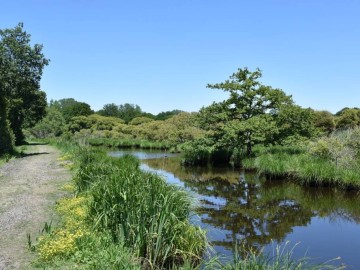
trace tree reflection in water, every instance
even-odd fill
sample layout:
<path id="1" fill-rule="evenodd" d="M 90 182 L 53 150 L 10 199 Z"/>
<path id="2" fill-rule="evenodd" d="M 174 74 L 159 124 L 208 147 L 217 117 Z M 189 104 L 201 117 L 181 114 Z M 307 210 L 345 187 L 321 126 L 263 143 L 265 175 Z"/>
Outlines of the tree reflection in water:
<path id="1" fill-rule="evenodd" d="M 179 160 L 175 158 L 166 159 L 157 159 L 143 160 L 143 162 L 152 168 L 159 169 L 172 173 L 183 182 L 185 187 L 198 195 L 200 203 L 196 211 L 200 216 L 202 223 L 210 225 L 223 232 L 220 239 L 209 232 L 209 237 L 214 245 L 231 250 L 241 241 L 243 246 L 256 252 L 272 241 L 281 242 L 290 234 L 295 226 L 308 226 L 311 222 L 311 217 L 329 217 L 332 221 L 343 220 L 360 223 L 360 208 L 357 202 L 358 195 L 354 192 L 348 192 L 333 188 L 304 187 L 282 180 L 267 180 L 258 177 L 254 174 L 246 173 L 230 168 L 187 168 L 180 166 Z"/>

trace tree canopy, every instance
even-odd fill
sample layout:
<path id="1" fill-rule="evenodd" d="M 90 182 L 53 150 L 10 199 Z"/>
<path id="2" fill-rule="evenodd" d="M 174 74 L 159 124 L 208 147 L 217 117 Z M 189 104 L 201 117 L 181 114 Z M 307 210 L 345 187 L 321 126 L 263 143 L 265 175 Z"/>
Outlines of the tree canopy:
<path id="1" fill-rule="evenodd" d="M 16 143 L 21 143 L 24 138 L 22 128 L 33 126 L 46 115 L 46 94 L 40 90 L 40 82 L 42 75 L 43 69 L 50 61 L 44 57 L 42 50 L 42 45 L 36 44 L 31 47 L 30 40 L 30 35 L 23 30 L 23 24 L 19 23 L 15 28 L 0 30 L 0 59 L 1 63 L 0 68 L 0 115 L 0 135 L 1 139 L 0 146 L 0 153 L 9 151 L 12 147 L 12 132 L 15 137 Z"/>
<path id="2" fill-rule="evenodd" d="M 51 101 L 50 104 L 51 108 L 52 106 L 58 109 L 62 114 L 67 124 L 73 117 L 80 116 L 87 116 L 93 114 L 93 112 L 89 104 L 82 102 L 76 101 L 75 99 L 71 98 L 64 98 L 66 99 L 61 99 L 57 101 Z"/>
<path id="3" fill-rule="evenodd" d="M 218 109 L 218 117 L 222 118 L 220 125 L 222 125 L 221 129 L 228 135 L 231 134 L 230 138 L 226 138 L 225 143 L 230 147 L 246 145 L 247 155 L 251 155 L 253 145 L 257 143 L 266 141 L 270 131 L 269 128 L 274 124 L 270 123 L 273 119 L 268 115 L 276 115 L 280 110 L 282 106 L 293 104 L 291 96 L 286 95 L 282 90 L 263 85 L 259 81 L 262 75 L 261 71 L 257 68 L 253 73 L 246 68 L 243 68 L 232 74 L 229 79 L 224 82 L 215 84 L 208 84 L 207 87 L 213 89 L 219 89 L 230 93 L 229 98 L 220 104 L 211 106 Z"/>

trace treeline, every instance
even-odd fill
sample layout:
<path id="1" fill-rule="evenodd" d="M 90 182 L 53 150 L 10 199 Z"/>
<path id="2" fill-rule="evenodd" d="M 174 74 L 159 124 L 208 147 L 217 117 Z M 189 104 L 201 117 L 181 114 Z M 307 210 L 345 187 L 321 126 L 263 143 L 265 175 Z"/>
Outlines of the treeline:
<path id="1" fill-rule="evenodd" d="M 211 163 L 227 163 L 231 162 L 236 165 L 240 165 L 243 159 L 254 155 L 253 148 L 259 146 L 267 147 L 275 145 L 294 145 L 307 142 L 323 136 L 329 136 L 336 131 L 354 128 L 360 125 L 360 108 L 345 108 L 335 114 L 325 111 L 317 111 L 310 108 L 303 108 L 295 104 L 291 96 L 287 95 L 284 91 L 263 85 L 259 81 L 262 75 L 260 69 L 252 72 L 245 68 L 239 70 L 223 83 L 208 85 L 209 88 L 220 89 L 229 93 L 229 99 L 202 108 L 197 113 L 189 113 L 178 110 L 163 112 L 156 115 L 145 112 L 137 105 L 125 103 L 119 106 L 113 103 L 104 105 L 101 110 L 94 112 L 88 104 L 69 98 L 53 101 L 48 104 L 46 117 L 34 127 L 27 129 L 29 137 L 43 138 L 64 135 L 86 140 L 89 144 L 123 147 L 166 148 L 183 151 L 185 155 L 184 164 L 193 165 Z"/>
<path id="2" fill-rule="evenodd" d="M 27 137 L 43 138 L 63 136 L 74 137 L 80 139 L 85 139 L 88 143 L 96 145 L 121 146 L 145 146 L 145 142 L 148 142 L 147 146 L 151 148 L 166 148 L 175 147 L 182 144 L 187 141 L 191 141 L 202 136 L 203 132 L 196 124 L 196 114 L 176 110 L 164 112 L 154 115 L 142 111 L 140 106 L 126 103 L 122 105 L 106 104 L 103 109 L 95 113 L 87 103 L 76 101 L 73 97 L 56 101 L 50 101 L 47 110 L 47 114 L 45 118 L 32 128 L 27 129 Z"/>
<path id="3" fill-rule="evenodd" d="M 42 52 L 42 45 L 36 44 L 32 46 L 30 43 L 30 35 L 23 30 L 23 24 L 19 23 L 15 28 L 0 30 L 0 155 L 13 152 L 14 150 L 14 145 L 23 143 L 25 138 L 23 131 L 24 128 L 29 128 L 33 126 L 41 119 L 45 116 L 46 100 L 46 93 L 40 90 L 40 81 L 44 67 L 49 64 L 49 60 L 45 58 Z"/>

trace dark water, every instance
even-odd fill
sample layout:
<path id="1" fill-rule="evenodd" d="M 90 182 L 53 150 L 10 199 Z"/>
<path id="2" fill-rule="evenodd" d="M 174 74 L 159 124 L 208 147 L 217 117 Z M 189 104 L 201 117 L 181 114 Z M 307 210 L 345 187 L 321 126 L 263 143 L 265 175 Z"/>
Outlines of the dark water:
<path id="1" fill-rule="evenodd" d="M 286 245 L 290 249 L 296 245 L 293 252 L 295 258 L 310 257 L 313 263 L 325 262 L 340 257 L 334 264 L 345 263 L 351 269 L 360 269 L 360 194 L 355 192 L 348 192 L 333 188 L 302 187 L 287 181 L 275 180 L 267 180 L 250 173 L 245 173 L 240 170 L 225 168 L 185 168 L 181 166 L 178 158 L 162 153 L 139 153 L 135 155 L 142 159 L 142 168 L 163 175 L 169 183 L 180 185 L 190 191 L 199 201 L 196 211 L 199 217 L 193 217 L 193 222 L 208 230 L 208 237 L 217 252 L 223 255 L 231 257 L 235 245 L 240 242 L 242 246 L 256 250 L 264 249 L 264 253 L 273 253 L 277 244 Z"/>

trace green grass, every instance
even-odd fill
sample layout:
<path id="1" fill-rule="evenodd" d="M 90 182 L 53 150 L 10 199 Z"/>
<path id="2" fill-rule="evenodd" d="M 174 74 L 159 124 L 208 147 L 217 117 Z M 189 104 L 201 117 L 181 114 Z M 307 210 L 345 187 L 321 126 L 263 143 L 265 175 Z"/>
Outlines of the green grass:
<path id="1" fill-rule="evenodd" d="M 341 267 L 337 267 L 332 263 L 340 258 L 337 258 L 332 261 L 327 262 L 323 263 L 312 263 L 310 258 L 306 257 L 298 259 L 293 258 L 294 251 L 297 245 L 292 246 L 294 247 L 289 247 L 289 241 L 283 245 L 274 245 L 272 253 L 266 254 L 262 252 L 258 253 L 250 251 L 246 252 L 241 257 L 238 252 L 235 252 L 233 262 L 222 263 L 219 259 L 212 260 L 204 269 L 212 269 L 235 270 L 296 270 L 309 269 L 313 270 L 338 269 L 344 269 Z M 242 247 L 237 247 L 240 249 Z"/>
<path id="2" fill-rule="evenodd" d="M 332 186 L 340 187 L 346 189 L 360 189 L 360 166 L 348 167 L 343 167 L 337 166 L 329 160 L 317 157 L 298 149 L 292 151 L 286 146 L 282 152 L 281 147 L 270 148 L 259 152 L 257 157 L 243 160 L 243 165 L 245 169 L 256 169 L 259 174 L 267 175 L 268 177 L 283 178 L 290 178 L 295 180 L 299 183 L 307 185 Z"/>

